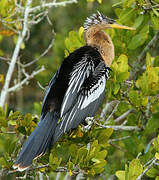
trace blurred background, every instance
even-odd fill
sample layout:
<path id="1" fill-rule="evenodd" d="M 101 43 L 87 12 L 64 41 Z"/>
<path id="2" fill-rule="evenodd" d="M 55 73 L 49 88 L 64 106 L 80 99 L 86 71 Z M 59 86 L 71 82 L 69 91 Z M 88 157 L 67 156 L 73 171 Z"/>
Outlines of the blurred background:
<path id="1" fill-rule="evenodd" d="M 97 174 L 92 179 L 115 179 L 125 180 L 129 170 L 130 180 L 135 180 L 152 161 L 157 156 L 159 160 L 159 135 L 157 141 L 157 137 L 159 130 L 159 69 L 159 0 L 80 0 L 76 3 L 68 4 L 64 7 L 59 6 L 48 9 L 49 22 L 46 17 L 38 23 L 31 26 L 28 40 L 22 43 L 18 61 L 11 81 L 10 88 L 25 78 L 20 69 L 18 63 L 26 64 L 36 59 L 47 50 L 53 40 L 53 45 L 46 54 L 35 63 L 24 69 L 29 74 L 45 65 L 45 70 L 37 75 L 19 90 L 8 94 L 7 107 L 4 111 L 0 108 L 0 179 L 4 171 L 7 179 L 7 173 L 11 172 L 10 179 L 16 179 L 16 175 L 21 176 L 18 172 L 12 176 L 12 166 L 23 143 L 25 138 L 30 134 L 37 125 L 41 109 L 41 105 L 45 92 L 45 88 L 59 67 L 61 63 L 68 53 L 84 45 L 83 34 L 81 39 L 79 30 L 87 18 L 98 10 L 105 15 L 114 19 L 121 24 L 136 28 L 136 31 L 131 31 L 115 29 L 110 29 L 106 30 L 112 39 L 115 47 L 115 58 L 111 67 L 112 71 L 106 86 L 106 97 L 104 102 L 98 112 L 96 118 L 100 124 L 108 125 L 124 127 L 126 126 L 136 128 L 129 131 L 118 129 L 117 131 L 110 128 L 101 128 L 100 125 L 93 125 L 90 131 L 86 133 L 75 131 L 75 138 L 64 134 L 63 141 L 59 141 L 53 149 L 51 154 L 47 153 L 46 156 L 35 162 L 35 166 L 46 165 L 49 161 L 50 167 L 43 171 L 46 176 L 45 171 L 51 174 L 55 171 L 58 166 L 67 166 L 70 171 L 74 168 L 69 164 L 73 162 L 72 166 L 77 165 L 72 158 L 72 162 L 70 162 L 70 157 L 73 157 L 71 147 L 75 147 L 75 158 L 82 148 L 87 149 L 88 144 L 95 144 L 96 150 L 94 154 L 100 153 L 99 149 L 104 150 L 104 156 L 102 155 L 103 164 L 97 168 L 98 170 L 104 168 L 102 174 L 94 171 L 92 164 L 97 162 L 91 159 L 88 166 L 83 166 L 83 170 L 91 176 Z M 10 20 L 10 12 L 15 9 L 14 1 L 0 0 L 0 92 L 4 84 L 9 62 L 11 58 L 17 42 L 18 34 L 7 31 L 10 27 L 20 31 L 22 28 L 21 22 L 11 24 L 10 21 L 22 18 L 23 12 L 18 13 Z M 159 180 L 159 167 L 156 163 L 145 176 L 147 180 L 152 179 Z M 44 0 L 33 0 L 33 6 L 40 4 Z M 18 0 L 24 8 L 26 0 Z M 99 113 L 105 110 L 107 105 L 110 105 L 105 114 Z M 30 19 L 37 15 L 41 12 L 35 12 Z M 107 164 L 105 158 L 108 151 Z M 49 176 L 52 178 L 57 176 L 57 174 Z M 6 18 L 8 23 L 2 23 Z M 33 179 L 35 179 L 34 175 L 40 172 L 33 173 Z M 60 165 L 61 157 L 63 158 Z M 117 119 L 120 118 L 120 123 Z M 50 0 L 45 2 L 52 2 Z"/>
<path id="2" fill-rule="evenodd" d="M 31 80 L 28 85 L 26 85 L 21 89 L 15 93 L 10 94 L 8 101 L 8 109 L 20 110 L 22 112 L 28 112 L 32 113 L 33 111 L 34 102 L 41 102 L 44 96 L 44 92 L 37 83 L 37 80 L 44 88 L 48 84 L 54 74 L 63 60 L 65 56 L 64 51 L 66 49 L 65 44 L 65 40 L 71 30 L 77 31 L 83 24 L 86 18 L 98 10 L 107 16 L 115 19 L 117 18 L 112 7 L 112 5 L 118 2 L 117 0 L 103 0 L 102 4 L 96 1 L 92 2 L 90 1 L 82 0 L 75 4 L 70 4 L 65 7 L 61 7 L 53 8 L 49 11 L 49 15 L 52 25 L 50 25 L 46 19 L 45 19 L 38 24 L 32 27 L 30 36 L 29 40 L 25 44 L 25 48 L 20 51 L 21 62 L 25 64 L 33 60 L 41 54 L 47 48 L 53 37 L 55 37 L 53 47 L 47 54 L 34 64 L 28 68 L 27 67 L 27 72 L 30 73 L 35 69 L 42 65 L 45 65 L 46 70 L 36 76 L 36 78 Z M 15 36 L 6 37 L 2 37 L 0 34 L 0 55 L 7 54 L 9 57 L 12 54 L 15 46 Z M 7 62 L 0 60 L 0 73 L 5 75 L 8 68 Z M 18 68 L 16 66 L 15 74 L 17 74 Z M 2 87 L 2 84 L 0 84 L 0 91 Z M 54 31 L 56 35 L 51 32 Z"/>

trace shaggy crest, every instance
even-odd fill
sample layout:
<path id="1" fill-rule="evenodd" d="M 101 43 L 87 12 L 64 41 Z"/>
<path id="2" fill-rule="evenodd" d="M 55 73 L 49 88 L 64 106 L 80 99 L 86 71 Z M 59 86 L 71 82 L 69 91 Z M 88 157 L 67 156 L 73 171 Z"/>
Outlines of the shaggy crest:
<path id="1" fill-rule="evenodd" d="M 86 20 L 84 24 L 84 30 L 87 30 L 90 26 L 99 24 L 103 22 L 103 21 L 109 24 L 112 24 L 116 22 L 116 21 L 103 15 L 103 14 L 98 11 L 96 12 L 98 13 L 94 14 L 88 18 Z"/>

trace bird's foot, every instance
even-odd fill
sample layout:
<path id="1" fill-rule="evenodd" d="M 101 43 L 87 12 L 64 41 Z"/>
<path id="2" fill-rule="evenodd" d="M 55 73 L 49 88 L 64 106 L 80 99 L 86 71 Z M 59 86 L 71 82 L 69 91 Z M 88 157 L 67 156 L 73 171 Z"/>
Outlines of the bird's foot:
<path id="1" fill-rule="evenodd" d="M 87 125 L 82 127 L 82 131 L 87 132 L 90 130 L 94 122 L 94 117 L 87 117 L 85 120 L 85 121 L 87 124 Z"/>

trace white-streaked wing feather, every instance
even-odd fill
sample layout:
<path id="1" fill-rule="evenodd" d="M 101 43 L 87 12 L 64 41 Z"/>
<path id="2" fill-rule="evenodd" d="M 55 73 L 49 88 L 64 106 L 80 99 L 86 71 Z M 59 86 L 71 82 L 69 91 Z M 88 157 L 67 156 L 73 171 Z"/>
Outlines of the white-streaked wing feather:
<path id="1" fill-rule="evenodd" d="M 61 110 L 60 116 L 62 117 L 69 109 L 73 104 L 82 85 L 85 79 L 89 76 L 91 71 L 92 71 L 93 66 L 91 66 L 91 62 L 89 62 L 87 61 L 87 57 L 85 56 L 80 62 L 75 65 L 73 72 L 72 72 L 70 77 L 69 86 L 65 94 L 62 105 Z"/>
<path id="2" fill-rule="evenodd" d="M 64 129 L 64 133 L 65 132 L 70 128 L 67 127 L 72 127 L 72 126 L 74 123 L 74 118 L 76 115 L 76 113 L 82 110 L 87 109 L 87 107 L 97 100 L 103 94 L 105 90 L 106 78 L 104 74 L 98 81 L 98 83 L 93 86 L 92 87 L 89 91 L 83 93 L 78 96 L 78 100 L 72 109 L 68 112 L 69 114 L 68 116 L 67 113 L 62 118 L 62 122 L 60 128 Z"/>
<path id="3" fill-rule="evenodd" d="M 89 104 L 93 102 L 97 99 L 98 99 L 101 94 L 102 94 L 105 89 L 106 80 L 105 75 L 103 76 L 99 79 L 97 84 L 94 85 L 88 92 L 88 96 L 85 96 L 85 98 L 81 105 L 80 104 L 80 109 L 82 109 L 86 108 Z"/>
<path id="4" fill-rule="evenodd" d="M 104 95 L 106 80 L 108 78 L 108 74 L 109 70 L 105 67 L 104 62 L 100 62 L 98 66 L 94 69 L 94 66 L 92 70 L 92 65 L 87 63 L 89 62 L 84 62 L 82 63 L 77 64 L 73 72 L 72 72 L 69 84 L 69 87 L 66 92 L 65 95 L 62 106 L 61 115 L 61 121 L 59 127 L 63 132 L 67 132 L 68 130 L 72 128 L 76 128 L 78 124 L 82 122 L 87 116 L 91 116 L 95 114 L 101 102 L 104 97 Z"/>

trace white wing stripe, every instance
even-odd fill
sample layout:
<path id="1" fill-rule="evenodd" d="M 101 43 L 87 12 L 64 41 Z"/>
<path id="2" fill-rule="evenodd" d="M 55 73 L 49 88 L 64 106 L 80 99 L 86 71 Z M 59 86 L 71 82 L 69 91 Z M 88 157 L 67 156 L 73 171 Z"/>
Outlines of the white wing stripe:
<path id="1" fill-rule="evenodd" d="M 71 77 L 69 81 L 69 86 L 65 94 L 64 100 L 62 104 L 61 110 L 60 117 L 62 117 L 64 112 L 66 108 L 66 106 L 69 100 L 69 98 L 75 91 L 79 92 L 79 91 L 81 87 L 81 86 L 86 78 L 87 77 L 89 76 L 91 69 L 92 71 L 92 66 L 89 64 L 92 63 L 87 61 L 87 57 L 84 57 L 81 62 L 80 62 L 75 65 L 71 74 Z"/>
<path id="2" fill-rule="evenodd" d="M 87 107 L 88 105 L 94 101 L 99 98 L 99 97 L 103 92 L 105 90 L 105 86 L 106 82 L 105 76 L 102 76 L 101 78 L 96 85 L 91 88 L 90 91 L 89 95 L 86 97 L 85 98 L 82 104 L 81 109 L 83 109 Z"/>

